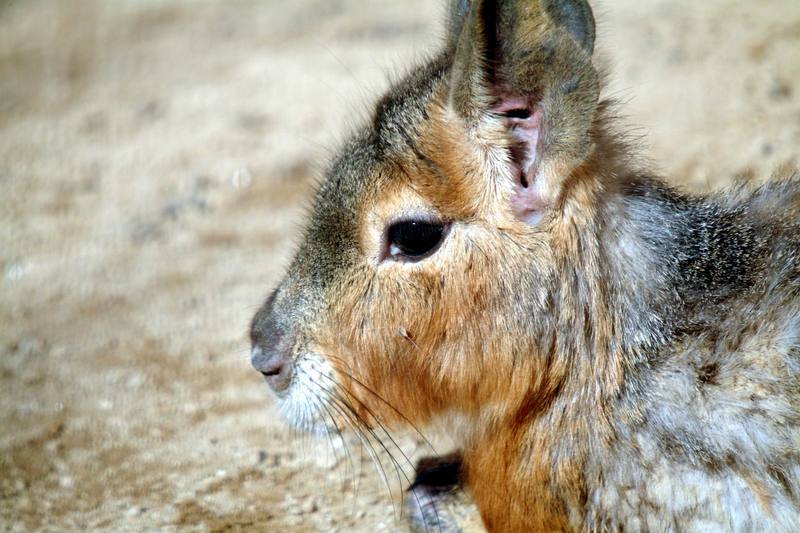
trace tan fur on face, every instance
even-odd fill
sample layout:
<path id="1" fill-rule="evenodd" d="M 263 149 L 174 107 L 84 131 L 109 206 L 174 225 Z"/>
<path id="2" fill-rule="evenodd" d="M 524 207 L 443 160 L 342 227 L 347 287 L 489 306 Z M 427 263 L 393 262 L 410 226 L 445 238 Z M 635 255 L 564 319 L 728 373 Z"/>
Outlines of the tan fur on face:
<path id="1" fill-rule="evenodd" d="M 800 329 L 798 191 L 796 177 L 724 196 L 691 197 L 668 188 L 630 162 L 632 152 L 616 132 L 608 104 L 597 100 L 599 78 L 584 47 L 554 24 L 538 24 L 548 3 L 534 3 L 529 12 L 513 2 L 498 5 L 511 43 L 489 68 L 481 60 L 484 19 L 474 18 L 447 52 L 381 100 L 373 125 L 349 145 L 320 189 L 307 238 L 267 313 L 264 330 L 293 338 L 298 362 L 305 352 L 319 354 L 336 375 L 324 383 L 334 409 L 347 423 L 424 425 L 438 415 L 454 412 L 469 422 L 463 439 L 463 471 L 488 529 L 497 531 L 654 529 L 667 522 L 677 529 L 800 525 L 800 364 Z M 387 255 L 387 228 L 398 220 L 421 219 L 441 221 L 448 229 L 439 249 L 417 262 Z M 533 188 L 544 192 L 535 217 L 521 217 L 514 207 L 517 196 Z M 529 181 L 520 179 L 521 162 L 532 153 L 539 158 Z M 513 127 L 536 128 L 540 112 L 542 132 L 516 136 Z"/>
<path id="2" fill-rule="evenodd" d="M 558 236 L 563 224 L 585 224 L 585 213 L 577 204 L 592 200 L 578 173 L 574 182 L 575 195 L 565 208 L 567 221 L 549 221 L 552 233 L 519 222 L 510 210 L 513 177 L 507 170 L 505 143 L 499 121 L 489 118 L 481 131 L 470 131 L 440 102 L 432 103 L 422 140 L 429 138 L 426 166 L 410 157 L 386 164 L 383 173 L 396 173 L 381 182 L 362 218 L 362 246 L 367 257 L 378 258 L 387 224 L 409 213 L 422 212 L 455 222 L 442 246 L 433 256 L 417 263 L 371 261 L 342 285 L 343 292 L 331 298 L 338 303 L 328 318 L 331 324 L 348 327 L 316 338 L 324 353 L 335 354 L 331 363 L 342 371 L 341 381 L 366 420 L 372 416 L 422 425 L 441 411 L 454 410 L 482 420 L 494 438 L 483 444 L 481 434 L 472 435 L 476 457 L 508 457 L 506 466 L 476 462 L 469 470 L 486 490 L 485 514 L 508 503 L 508 496 L 521 481 L 514 460 L 530 430 L 530 420 L 551 402 L 568 371 L 567 354 L 541 353 L 536 339 L 516 338 L 518 311 L 514 308 L 515 294 L 534 267 L 545 280 L 557 256 L 567 257 L 574 252 L 573 232 L 565 229 L 563 239 Z M 520 494 L 542 484 L 551 476 L 546 454 L 531 454 L 541 458 L 541 470 L 526 471 Z M 538 496 L 542 524 L 564 524 L 549 493 Z M 545 447 L 548 432 L 540 432 L 535 440 Z M 367 392 L 362 383 L 381 393 L 382 400 Z M 482 143 L 487 149 L 475 151 L 473 142 Z M 497 431 L 510 435 L 497 442 Z M 498 242 L 497 233 L 507 236 Z M 410 379 L 414 394 L 409 394 Z"/>

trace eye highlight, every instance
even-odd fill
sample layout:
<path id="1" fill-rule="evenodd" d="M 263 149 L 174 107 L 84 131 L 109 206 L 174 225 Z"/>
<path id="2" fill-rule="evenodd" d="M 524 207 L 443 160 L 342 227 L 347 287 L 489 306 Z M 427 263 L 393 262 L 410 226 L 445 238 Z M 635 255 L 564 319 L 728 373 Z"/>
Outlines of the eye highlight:
<path id="1" fill-rule="evenodd" d="M 407 220 L 397 222 L 388 227 L 387 234 L 388 256 L 395 259 L 416 261 L 425 258 L 435 251 L 444 237 L 446 225 L 440 222 L 435 222 L 419 220 Z"/>

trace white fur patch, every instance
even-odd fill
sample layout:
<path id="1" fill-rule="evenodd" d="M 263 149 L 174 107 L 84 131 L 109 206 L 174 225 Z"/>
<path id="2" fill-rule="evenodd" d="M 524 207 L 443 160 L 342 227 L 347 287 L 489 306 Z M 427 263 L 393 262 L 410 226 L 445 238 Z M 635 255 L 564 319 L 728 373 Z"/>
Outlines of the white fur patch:
<path id="1" fill-rule="evenodd" d="M 277 398 L 278 408 L 281 415 L 289 424 L 303 431 L 318 434 L 324 434 L 333 431 L 338 433 L 339 429 L 335 420 L 340 419 L 335 408 L 331 405 L 338 386 L 338 382 L 334 369 L 326 359 L 318 354 L 312 352 L 304 355 L 294 362 L 293 375 L 288 389 L 282 396 Z"/>

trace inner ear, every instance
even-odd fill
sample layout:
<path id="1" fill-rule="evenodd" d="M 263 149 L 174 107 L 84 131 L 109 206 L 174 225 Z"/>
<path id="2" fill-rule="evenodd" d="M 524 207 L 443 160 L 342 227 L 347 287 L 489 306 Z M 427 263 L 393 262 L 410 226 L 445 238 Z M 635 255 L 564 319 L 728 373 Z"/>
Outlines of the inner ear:
<path id="1" fill-rule="evenodd" d="M 496 113 L 502 116 L 504 124 L 512 139 L 512 144 L 510 148 L 511 162 L 517 171 L 519 183 L 525 188 L 529 186 L 535 177 L 535 166 L 537 159 L 542 115 L 540 110 L 536 109 L 524 98 L 503 99 L 496 109 Z"/>
<path id="2" fill-rule="evenodd" d="M 506 127 L 505 148 L 516 179 L 513 205 L 518 217 L 534 222 L 548 206 L 554 206 L 565 180 L 590 154 L 594 144 L 590 129 L 595 118 L 600 92 L 599 76 L 592 63 L 591 53 L 594 43 L 594 22 L 586 0 L 472 0 L 466 3 L 451 0 L 452 5 L 461 7 L 451 12 L 463 15 L 465 5 L 469 5 L 465 16 L 455 18 L 463 25 L 453 50 L 449 102 L 456 114 L 472 126 L 482 127 L 488 114 L 500 118 Z"/>
<path id="3" fill-rule="evenodd" d="M 529 222 L 539 221 L 538 213 L 545 207 L 546 202 L 544 197 L 542 184 L 536 183 L 539 159 L 541 152 L 542 124 L 543 112 L 529 97 L 501 97 L 494 110 L 496 114 L 502 117 L 503 123 L 510 135 L 509 158 L 511 169 L 516 178 L 512 207 L 517 217 Z"/>

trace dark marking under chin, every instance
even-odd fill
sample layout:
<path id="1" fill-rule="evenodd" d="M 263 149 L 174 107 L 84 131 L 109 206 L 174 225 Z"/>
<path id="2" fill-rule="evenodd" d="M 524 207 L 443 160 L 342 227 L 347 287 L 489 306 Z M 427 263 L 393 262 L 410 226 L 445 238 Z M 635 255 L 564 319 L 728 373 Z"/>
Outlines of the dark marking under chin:
<path id="1" fill-rule="evenodd" d="M 410 528 L 413 532 L 432 531 L 439 531 L 447 533 L 457 533 L 463 530 L 458 524 L 458 520 L 452 509 L 464 504 L 460 501 L 461 490 L 461 458 L 459 453 L 453 453 L 442 457 L 431 457 L 419 459 L 417 466 L 417 472 L 414 481 L 407 491 L 404 504 L 406 509 Z"/>

